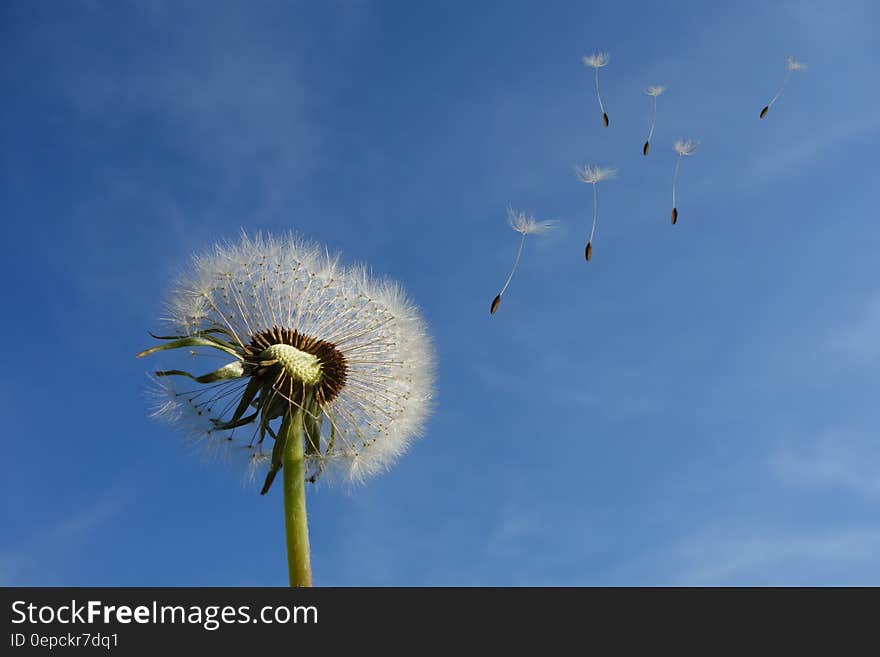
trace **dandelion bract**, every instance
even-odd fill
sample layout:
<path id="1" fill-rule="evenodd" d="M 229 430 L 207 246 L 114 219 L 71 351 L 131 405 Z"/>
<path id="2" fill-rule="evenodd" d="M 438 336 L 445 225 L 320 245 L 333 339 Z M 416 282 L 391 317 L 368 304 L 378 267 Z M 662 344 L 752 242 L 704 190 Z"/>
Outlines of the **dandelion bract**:
<path id="1" fill-rule="evenodd" d="M 501 290 L 492 301 L 490 305 L 490 314 L 494 314 L 497 311 L 504 293 L 508 288 L 520 260 L 526 236 L 530 234 L 541 234 L 551 229 L 555 225 L 556 221 L 538 221 L 533 217 L 521 212 L 514 211 L 512 208 L 508 208 L 508 223 L 513 230 L 521 234 L 519 243 L 513 266 L 508 277 Z"/>
<path id="2" fill-rule="evenodd" d="M 596 52 L 590 55 L 582 57 L 582 61 L 585 66 L 595 69 L 595 84 L 597 97 L 602 115 L 602 120 L 607 128 L 609 125 L 609 118 L 606 112 L 601 96 L 599 86 L 599 69 L 608 65 L 610 61 L 610 54 L 606 52 Z"/>
<path id="3" fill-rule="evenodd" d="M 597 184 L 602 181 L 616 177 L 617 170 L 610 167 L 603 167 L 591 165 L 586 165 L 576 169 L 576 175 L 581 182 L 587 183 L 593 185 L 593 216 L 591 230 L 585 248 L 585 259 L 590 262 L 593 248 L 592 246 L 597 226 L 598 212 L 598 199 Z"/>
<path id="4" fill-rule="evenodd" d="M 323 474 L 354 482 L 387 469 L 421 432 L 429 410 L 433 384 L 433 352 L 426 326 L 416 308 L 395 283 L 373 278 L 364 267 L 346 267 L 320 247 L 291 235 L 243 237 L 240 241 L 221 245 L 194 259 L 192 269 L 180 278 L 168 302 L 167 318 L 173 334 L 159 338 L 161 343 L 138 356 L 184 347 L 220 355 L 228 361 L 213 372 L 195 375 L 183 370 L 156 371 L 162 397 L 153 414 L 180 426 L 198 439 L 249 454 L 252 469 L 266 472 L 262 492 L 266 494 L 279 470 L 283 472 L 290 549 L 291 522 L 305 523 L 304 486 Z M 308 562 L 307 533 L 304 524 L 292 531 L 306 534 L 306 554 L 297 560 Z M 303 583 L 303 573 L 296 581 L 291 561 L 291 582 Z M 301 518 L 291 511 L 301 503 Z"/>
<path id="5" fill-rule="evenodd" d="M 792 73 L 792 72 L 805 70 L 807 68 L 806 64 L 798 61 L 792 56 L 788 55 L 786 59 L 786 72 L 782 82 L 777 92 L 767 105 L 762 109 L 759 115 L 761 119 L 764 119 L 772 106 L 780 97 Z"/>

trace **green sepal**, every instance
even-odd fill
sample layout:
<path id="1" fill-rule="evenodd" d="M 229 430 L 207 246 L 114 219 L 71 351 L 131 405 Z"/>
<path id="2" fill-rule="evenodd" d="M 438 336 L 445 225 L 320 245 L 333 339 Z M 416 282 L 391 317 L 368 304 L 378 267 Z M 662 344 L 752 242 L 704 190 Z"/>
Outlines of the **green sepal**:
<path id="1" fill-rule="evenodd" d="M 328 418 L 330 426 L 330 434 L 324 454 L 329 455 L 332 451 L 335 444 L 336 432 L 336 424 L 328 412 Z"/>
<path id="2" fill-rule="evenodd" d="M 259 432 L 260 436 L 259 442 L 262 443 L 269 425 L 269 421 L 285 414 L 286 406 L 285 404 L 286 400 L 272 388 L 272 382 L 266 382 L 261 390 L 257 403 L 260 414 Z"/>
<path id="3" fill-rule="evenodd" d="M 299 417 L 291 417 L 291 413 L 287 412 L 284 416 L 278 434 L 274 436 L 274 443 L 269 470 L 266 477 L 261 493 L 262 496 L 267 493 L 277 473 L 282 468 L 284 451 L 289 431 L 288 428 L 291 421 L 299 421 Z"/>
<path id="4" fill-rule="evenodd" d="M 311 455 L 320 454 L 320 434 L 323 421 L 323 411 L 317 403 L 314 403 L 304 409 L 303 417 L 303 421 L 305 437 L 305 453 Z"/>
<path id="5" fill-rule="evenodd" d="M 198 331 L 195 335 L 206 335 L 215 333 L 225 335 L 232 341 L 237 339 L 235 337 L 228 329 L 221 327 L 207 329 Z M 148 331 L 149 335 L 155 339 L 164 340 L 170 340 L 181 339 L 189 337 L 195 337 L 192 335 L 182 335 L 160 336 Z"/>
<path id="6" fill-rule="evenodd" d="M 243 416 L 244 413 L 253 401 L 260 388 L 260 380 L 256 377 L 252 377 L 248 383 L 244 391 L 241 399 L 232 417 L 231 421 L 236 421 Z"/>
<path id="7" fill-rule="evenodd" d="M 215 429 L 220 430 L 227 430 L 236 428 L 247 424 L 254 421 L 258 415 L 256 411 L 250 415 L 234 419 L 227 422 L 223 422 L 216 419 L 212 419 L 213 424 Z"/>
<path id="8" fill-rule="evenodd" d="M 335 443 L 336 433 L 336 426 L 331 415 L 328 411 L 326 415 L 330 428 L 330 434 L 328 439 L 326 448 L 322 457 L 328 457 L 332 452 Z M 322 473 L 324 468 L 324 458 L 318 456 L 317 469 L 307 480 L 311 483 L 315 483 Z M 313 448 L 310 440 L 307 444 L 307 454 L 320 455 L 319 443 Z M 318 408 L 321 420 L 323 419 L 324 411 Z"/>
<path id="9" fill-rule="evenodd" d="M 167 376 L 185 376 L 199 383 L 213 383 L 219 381 L 240 378 L 243 376 L 243 372 L 233 372 L 230 366 L 240 364 L 239 360 L 225 365 L 210 373 L 199 376 L 192 375 L 191 373 L 181 370 L 173 370 L 159 371 L 155 372 L 156 376 L 162 377 Z"/>
<path id="10" fill-rule="evenodd" d="M 241 355 L 232 344 L 215 338 L 193 336 L 173 341 L 144 350 L 136 354 L 137 359 L 160 351 L 185 347 L 202 346 L 215 348 L 240 358 Z"/>

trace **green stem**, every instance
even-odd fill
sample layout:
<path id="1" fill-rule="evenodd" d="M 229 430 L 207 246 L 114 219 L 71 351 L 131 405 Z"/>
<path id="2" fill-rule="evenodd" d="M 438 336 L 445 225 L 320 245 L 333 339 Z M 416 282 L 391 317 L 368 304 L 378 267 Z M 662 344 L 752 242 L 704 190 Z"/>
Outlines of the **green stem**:
<path id="1" fill-rule="evenodd" d="M 312 585 L 305 488 L 305 478 L 303 432 L 303 410 L 299 408 L 285 414 L 278 436 L 286 432 L 283 456 L 283 477 L 286 537 L 290 587 L 308 587 Z"/>

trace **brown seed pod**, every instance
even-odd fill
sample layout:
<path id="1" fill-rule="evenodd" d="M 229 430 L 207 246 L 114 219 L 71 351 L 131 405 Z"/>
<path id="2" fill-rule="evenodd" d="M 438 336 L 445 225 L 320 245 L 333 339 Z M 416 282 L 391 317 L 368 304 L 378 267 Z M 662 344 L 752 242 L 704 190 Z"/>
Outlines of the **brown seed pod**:
<path id="1" fill-rule="evenodd" d="M 760 118 L 762 119 L 765 118 L 765 117 L 769 110 L 769 105 L 763 108 L 760 114 Z"/>
<path id="2" fill-rule="evenodd" d="M 673 208 L 671 212 L 671 222 L 674 226 L 677 222 L 677 219 L 678 215 L 677 208 Z"/>
<path id="3" fill-rule="evenodd" d="M 502 296 L 501 294 L 498 294 L 493 300 L 490 307 L 490 314 L 494 314 L 497 310 L 500 304 Z"/>
<path id="4" fill-rule="evenodd" d="M 646 156 L 648 155 L 650 146 L 650 142 L 646 141 L 643 148 L 643 155 Z"/>
<path id="5" fill-rule="evenodd" d="M 608 127 L 609 125 L 609 119 L 607 113 L 604 113 L 603 111 L 603 120 L 605 127 Z"/>
<path id="6" fill-rule="evenodd" d="M 592 250 L 592 246 L 591 242 L 586 245 L 585 252 L 585 257 L 588 262 L 591 260 Z"/>

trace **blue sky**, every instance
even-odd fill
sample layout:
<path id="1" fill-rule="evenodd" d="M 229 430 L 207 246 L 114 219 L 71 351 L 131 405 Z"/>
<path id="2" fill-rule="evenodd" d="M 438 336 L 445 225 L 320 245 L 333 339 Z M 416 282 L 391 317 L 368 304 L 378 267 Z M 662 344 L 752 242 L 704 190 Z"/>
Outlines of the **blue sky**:
<path id="1" fill-rule="evenodd" d="M 707 3 L 463 2 L 215 3 L 93 2 L 5 2 L 0 9 L 0 219 L 6 363 L 0 385 L 4 461 L 0 490 L 0 585 L 283 585 L 286 581 L 280 489 L 265 498 L 243 484 L 243 464 L 209 462 L 148 414 L 144 393 L 148 364 L 132 356 L 150 343 L 170 280 L 194 252 L 242 230 L 296 231 L 402 282 L 430 322 L 438 353 L 437 403 L 426 435 L 389 473 L 353 490 L 321 485 L 309 495 L 315 583 L 338 585 L 880 584 L 880 296 L 875 171 L 880 139 L 875 3 L 767 2 L 721 8 Z M 519 270 L 495 317 L 487 309 L 510 268 L 518 238 L 504 223 L 507 204 L 561 224 L 553 234 L 528 238 Z M 617 166 L 619 177 L 600 185 L 600 220 L 591 263 L 582 259 L 593 199 L 572 169 L 584 162 Z M 677 226 L 668 223 L 674 139 L 699 138 L 701 150 L 681 164 Z M 584 56 L 599 48 L 612 54 L 600 80 L 611 127 L 603 128 Z M 757 114 L 779 86 L 789 52 L 807 63 L 763 122 Z M 651 112 L 644 86 L 664 83 L 651 155 L 640 155 Z"/>

